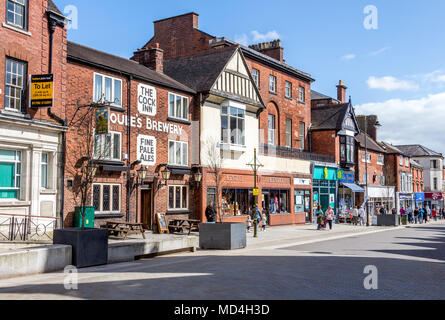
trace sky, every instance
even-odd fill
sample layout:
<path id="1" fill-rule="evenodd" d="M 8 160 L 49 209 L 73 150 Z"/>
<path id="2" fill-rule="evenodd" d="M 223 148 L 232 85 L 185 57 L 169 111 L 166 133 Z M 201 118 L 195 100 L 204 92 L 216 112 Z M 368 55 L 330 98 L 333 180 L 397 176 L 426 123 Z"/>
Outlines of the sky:
<path id="1" fill-rule="evenodd" d="M 166 0 L 162 1 L 142 0 L 123 1 L 119 0 L 53 0 L 59 9 L 74 22 L 68 32 L 68 39 L 97 49 L 128 58 L 153 36 L 153 21 L 193 11 L 199 14 L 199 29 L 215 36 L 228 38 L 246 45 L 280 39 L 283 47 L 286 63 L 309 74 L 316 80 L 312 85 L 312 89 L 336 98 L 336 86 L 339 80 L 343 80 L 358 114 L 377 114 L 383 127 L 379 129 L 379 139 L 394 144 L 422 144 L 445 155 L 445 38 L 445 0 L 410 1 L 394 0 L 389 1 L 377 0 L 339 0 L 335 1 L 321 0 L 304 1 L 300 0 L 246 0 L 240 1 Z"/>

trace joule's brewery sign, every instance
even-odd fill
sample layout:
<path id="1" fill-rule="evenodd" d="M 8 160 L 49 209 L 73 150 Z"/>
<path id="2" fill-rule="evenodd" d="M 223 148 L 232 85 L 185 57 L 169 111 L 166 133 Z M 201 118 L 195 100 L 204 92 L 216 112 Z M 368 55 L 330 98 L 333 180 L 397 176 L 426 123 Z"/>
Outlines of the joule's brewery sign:
<path id="1" fill-rule="evenodd" d="M 137 142 L 137 159 L 139 159 L 140 160 L 142 165 L 147 166 L 154 166 L 156 163 L 156 138 L 151 136 L 142 135 L 138 135 Z"/>
<path id="2" fill-rule="evenodd" d="M 144 115 L 151 116 L 155 116 L 157 111 L 157 96 L 156 89 L 153 87 L 147 85 L 139 84 L 138 87 L 138 99 L 137 97 L 138 109 L 139 113 Z"/>

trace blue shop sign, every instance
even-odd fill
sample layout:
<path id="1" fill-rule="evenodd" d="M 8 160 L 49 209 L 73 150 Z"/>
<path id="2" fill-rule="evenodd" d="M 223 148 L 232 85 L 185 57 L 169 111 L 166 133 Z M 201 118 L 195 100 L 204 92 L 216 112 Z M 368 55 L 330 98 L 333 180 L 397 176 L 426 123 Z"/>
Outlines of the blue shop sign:
<path id="1" fill-rule="evenodd" d="M 415 193 L 415 201 L 425 201 L 425 194 L 423 193 Z"/>
<path id="2" fill-rule="evenodd" d="M 343 179 L 340 180 L 341 183 L 345 183 L 354 184 L 355 182 L 355 178 L 354 174 L 344 173 L 343 175 Z"/>

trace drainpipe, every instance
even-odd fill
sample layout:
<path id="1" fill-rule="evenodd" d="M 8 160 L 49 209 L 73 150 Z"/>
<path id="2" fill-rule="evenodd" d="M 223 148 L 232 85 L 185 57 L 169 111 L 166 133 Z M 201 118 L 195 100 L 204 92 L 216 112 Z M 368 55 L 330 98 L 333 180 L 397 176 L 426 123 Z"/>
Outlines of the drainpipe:
<path id="1" fill-rule="evenodd" d="M 131 113 L 131 83 L 133 79 L 132 75 L 128 75 L 127 86 L 127 150 L 128 154 L 127 159 L 127 199 L 126 204 L 127 218 L 127 222 L 130 222 L 130 208 L 131 188 L 131 133 L 131 127 L 130 123 L 131 123 L 130 119 Z"/>

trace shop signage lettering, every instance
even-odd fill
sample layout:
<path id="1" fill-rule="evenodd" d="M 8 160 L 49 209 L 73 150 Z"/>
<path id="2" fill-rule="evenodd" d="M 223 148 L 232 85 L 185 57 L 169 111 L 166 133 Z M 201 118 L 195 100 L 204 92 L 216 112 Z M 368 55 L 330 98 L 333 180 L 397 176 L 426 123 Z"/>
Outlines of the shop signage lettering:
<path id="1" fill-rule="evenodd" d="M 239 176 L 227 175 L 226 178 L 227 181 L 235 181 L 242 182 L 243 180 L 242 176 Z"/>
<path id="2" fill-rule="evenodd" d="M 425 197 L 433 200 L 439 200 L 443 199 L 443 197 L 442 193 L 427 193 L 426 192 Z"/>
<path id="3" fill-rule="evenodd" d="M 175 125 L 160 121 L 153 120 L 147 117 L 145 119 L 138 117 L 131 116 L 129 122 L 127 116 L 122 114 L 111 113 L 110 118 L 111 123 L 120 125 L 124 126 L 128 126 L 129 123 L 131 127 L 142 129 L 140 128 L 144 128 L 147 130 L 166 133 L 169 134 L 173 134 L 181 136 L 183 132 L 183 127 L 181 126 Z"/>
<path id="4" fill-rule="evenodd" d="M 149 136 L 143 135 L 139 135 L 137 141 L 137 157 L 141 162 L 142 165 L 148 166 L 152 166 L 156 164 L 156 138 Z"/>
<path id="5" fill-rule="evenodd" d="M 310 186 L 311 184 L 311 180 L 309 179 L 294 178 L 294 185 L 303 185 Z"/>
<path id="6" fill-rule="evenodd" d="M 269 179 L 270 183 L 283 184 L 288 184 L 289 182 L 290 181 L 286 178 L 282 178 L 270 177 Z"/>
<path id="7" fill-rule="evenodd" d="M 156 89 L 153 87 L 141 84 L 139 84 L 138 87 L 138 109 L 139 113 L 150 116 L 155 116 L 157 111 L 157 96 Z"/>

